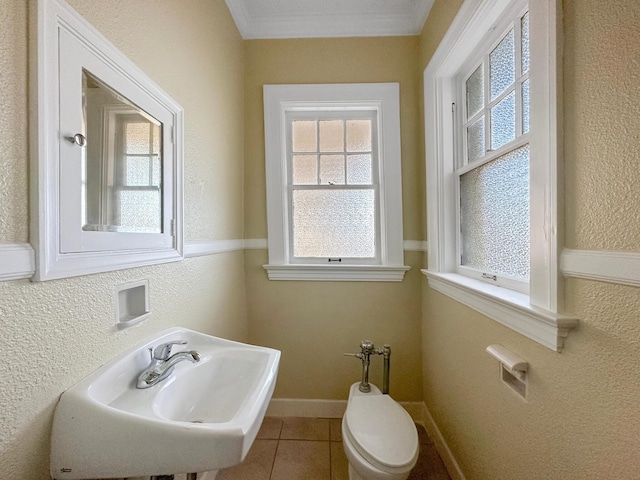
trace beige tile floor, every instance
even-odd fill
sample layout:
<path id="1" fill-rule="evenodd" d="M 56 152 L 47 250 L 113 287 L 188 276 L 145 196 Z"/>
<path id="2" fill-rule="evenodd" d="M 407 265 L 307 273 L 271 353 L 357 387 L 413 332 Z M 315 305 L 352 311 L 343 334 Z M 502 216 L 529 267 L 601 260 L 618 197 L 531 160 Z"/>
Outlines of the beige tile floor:
<path id="1" fill-rule="evenodd" d="M 348 463 L 344 453 L 341 435 L 341 419 L 286 417 L 265 417 L 263 424 L 252 447 L 243 463 L 234 467 L 220 471 L 215 480 L 348 480 Z M 419 434 L 420 448 L 420 455 L 417 463 L 410 475 L 409 480 L 450 480 L 442 461 L 423 427 L 417 424 Z"/>

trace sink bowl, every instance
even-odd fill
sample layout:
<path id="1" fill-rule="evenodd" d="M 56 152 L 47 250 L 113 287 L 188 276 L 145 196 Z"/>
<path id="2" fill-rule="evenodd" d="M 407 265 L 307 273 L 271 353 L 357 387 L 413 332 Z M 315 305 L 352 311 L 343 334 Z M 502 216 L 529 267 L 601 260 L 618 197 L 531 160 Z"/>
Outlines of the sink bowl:
<path id="1" fill-rule="evenodd" d="M 160 475 L 209 471 L 236 465 L 244 459 L 257 434 L 275 386 L 280 355 L 279 351 L 218 338 L 179 327 L 164 331 L 148 342 L 128 351 L 100 368 L 62 394 L 54 415 L 51 452 L 51 474 L 54 479 L 87 479 Z M 170 377 L 150 388 L 138 389 L 136 383 L 138 376 L 150 363 L 149 349 L 166 342 L 187 340 L 187 344 L 175 346 L 173 353 L 183 350 L 197 350 L 201 361 L 195 364 L 187 361 L 178 363 Z"/>

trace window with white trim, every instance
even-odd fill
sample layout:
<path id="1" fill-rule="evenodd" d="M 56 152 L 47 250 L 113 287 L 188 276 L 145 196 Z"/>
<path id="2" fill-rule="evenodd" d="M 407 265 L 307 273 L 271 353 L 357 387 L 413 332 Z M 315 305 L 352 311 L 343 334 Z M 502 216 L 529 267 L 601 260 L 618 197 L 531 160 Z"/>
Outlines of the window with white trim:
<path id="1" fill-rule="evenodd" d="M 455 171 L 457 195 L 458 273 L 524 292 L 528 292 L 529 274 L 529 117 L 529 62 L 528 11 L 521 10 L 504 17 L 499 27 L 493 30 L 470 57 L 458 76 L 457 98 L 453 105 L 455 122 Z"/>
<path id="2" fill-rule="evenodd" d="M 334 280 L 401 281 L 408 267 L 403 266 L 398 84 L 333 84 L 329 85 L 265 85 L 264 90 L 269 264 L 265 266 L 271 280 Z"/>
<path id="3" fill-rule="evenodd" d="M 287 180 L 288 208 L 291 213 L 290 228 L 289 257 L 292 263 L 378 263 L 380 244 L 377 233 L 379 196 L 377 166 L 377 149 L 373 149 L 377 136 L 376 111 L 345 110 L 324 112 L 290 112 L 286 113 L 287 141 Z"/>
<path id="4" fill-rule="evenodd" d="M 538 0 L 529 4 L 523 0 L 466 0 L 425 70 L 425 120 L 429 262 L 425 273 L 430 286 L 506 326 L 556 351 L 560 351 L 568 331 L 576 326 L 577 318 L 562 313 L 561 279 L 558 272 L 561 181 L 558 174 L 561 159 L 560 112 L 561 74 L 561 0 Z"/>

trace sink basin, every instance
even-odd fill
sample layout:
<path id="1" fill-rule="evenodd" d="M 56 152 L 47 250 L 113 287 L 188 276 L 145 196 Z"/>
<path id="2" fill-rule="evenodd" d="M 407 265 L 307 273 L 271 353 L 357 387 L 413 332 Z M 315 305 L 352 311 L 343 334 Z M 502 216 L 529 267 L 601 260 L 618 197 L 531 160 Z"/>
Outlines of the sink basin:
<path id="1" fill-rule="evenodd" d="M 54 414 L 51 454 L 51 474 L 54 479 L 87 479 L 160 475 L 209 471 L 236 465 L 244 459 L 259 429 L 275 386 L 280 355 L 279 351 L 218 338 L 179 327 L 164 331 L 148 342 L 128 351 L 100 368 L 62 394 Z M 150 388 L 138 389 L 136 383 L 138 376 L 148 365 L 150 360 L 149 349 L 166 342 L 187 340 L 187 345 L 175 345 L 173 353 L 183 350 L 197 350 L 201 361 L 195 364 L 187 361 L 178 363 L 170 377 Z"/>

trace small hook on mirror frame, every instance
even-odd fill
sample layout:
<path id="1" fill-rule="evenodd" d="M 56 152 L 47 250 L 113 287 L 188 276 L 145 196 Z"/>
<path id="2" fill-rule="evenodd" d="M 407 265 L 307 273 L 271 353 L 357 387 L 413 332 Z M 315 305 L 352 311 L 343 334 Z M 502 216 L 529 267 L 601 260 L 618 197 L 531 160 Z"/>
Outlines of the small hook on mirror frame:
<path id="1" fill-rule="evenodd" d="M 66 138 L 68 141 L 82 147 L 86 146 L 87 141 L 85 136 L 81 133 L 77 133 L 74 135 Z"/>

